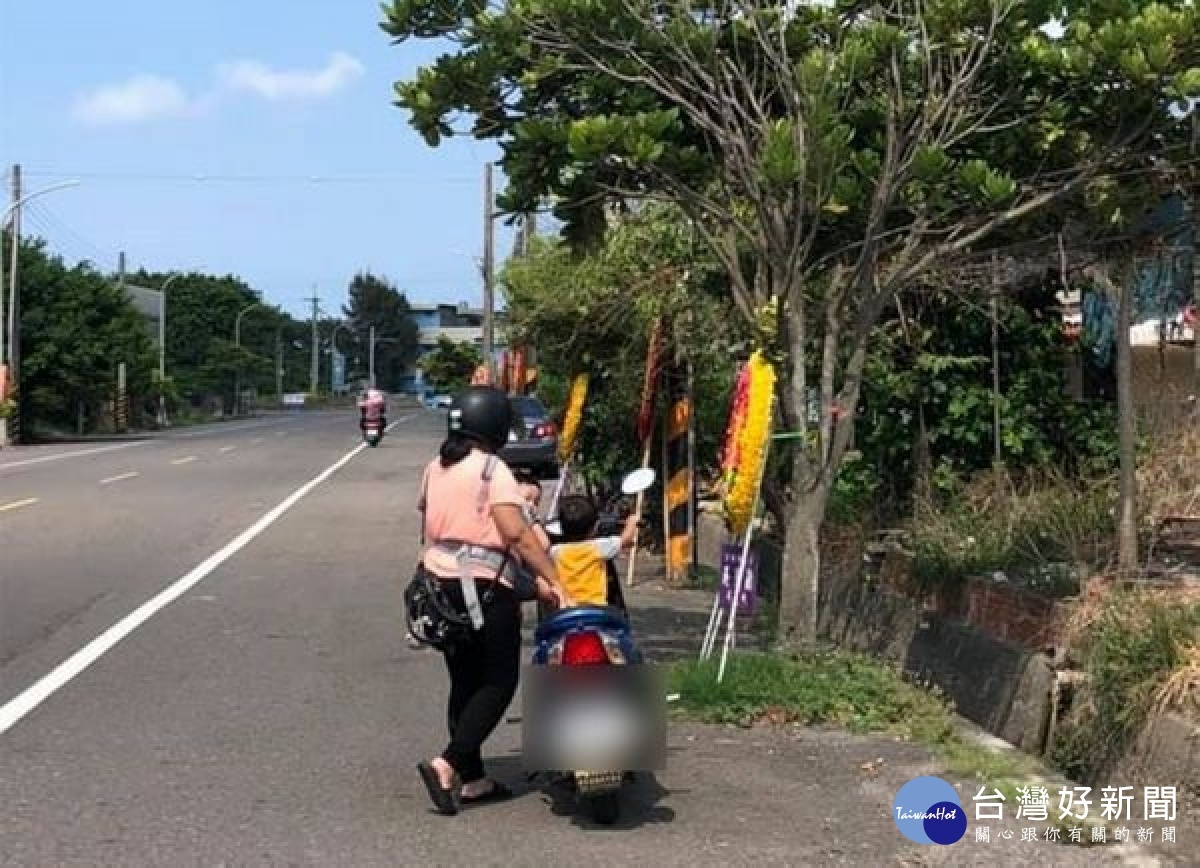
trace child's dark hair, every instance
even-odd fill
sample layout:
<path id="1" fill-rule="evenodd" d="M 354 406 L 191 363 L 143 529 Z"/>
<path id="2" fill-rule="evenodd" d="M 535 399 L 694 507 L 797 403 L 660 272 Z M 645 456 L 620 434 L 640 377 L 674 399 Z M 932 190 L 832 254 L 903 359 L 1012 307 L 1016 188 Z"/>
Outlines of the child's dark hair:
<path id="1" fill-rule="evenodd" d="M 598 520 L 597 510 L 589 498 L 582 495 L 570 495 L 561 498 L 558 507 L 558 518 L 562 531 L 562 537 L 565 542 L 579 542 L 590 538 L 594 533 Z"/>
<path id="2" fill-rule="evenodd" d="M 536 487 L 540 493 L 542 490 L 542 484 L 537 478 L 533 471 L 523 468 L 513 470 L 514 477 L 518 483 Z"/>

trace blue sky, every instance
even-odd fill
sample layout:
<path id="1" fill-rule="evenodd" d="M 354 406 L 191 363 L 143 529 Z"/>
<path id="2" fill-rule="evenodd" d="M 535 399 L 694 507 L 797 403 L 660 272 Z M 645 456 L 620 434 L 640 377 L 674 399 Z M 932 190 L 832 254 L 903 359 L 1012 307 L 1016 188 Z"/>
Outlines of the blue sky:
<path id="1" fill-rule="evenodd" d="M 130 0 L 47 2 L 0 1 L 0 165 L 22 164 L 27 191 L 72 178 L 82 185 L 48 195 L 28 207 L 24 229 L 44 236 L 68 261 L 88 257 L 110 271 L 124 249 L 130 269 L 192 269 L 240 275 L 274 302 L 299 315 L 315 285 L 326 311 L 339 312 L 351 274 L 364 268 L 386 275 L 406 291 L 412 301 L 480 301 L 480 277 L 473 258 L 482 250 L 482 167 L 499 153 L 493 144 L 462 139 L 429 149 L 408 124 L 407 113 L 391 105 L 393 83 L 434 58 L 444 46 L 429 43 L 393 47 L 378 26 L 379 6 L 375 0 L 235 0 Z M 511 251 L 512 231 L 497 221 L 497 261 Z"/>

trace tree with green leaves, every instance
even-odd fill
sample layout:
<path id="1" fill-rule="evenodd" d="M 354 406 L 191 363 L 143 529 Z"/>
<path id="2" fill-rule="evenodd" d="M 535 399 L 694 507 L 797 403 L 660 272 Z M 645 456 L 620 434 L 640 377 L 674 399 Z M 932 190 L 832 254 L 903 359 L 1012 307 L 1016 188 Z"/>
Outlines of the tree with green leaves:
<path id="1" fill-rule="evenodd" d="M 737 353 L 744 344 L 745 330 L 738 328 L 722 270 L 691 230 L 678 208 L 651 203 L 615 222 L 601 244 L 582 256 L 563 243 L 538 238 L 524 256 L 510 260 L 499 277 L 509 311 L 509 333 L 538 350 L 540 391 L 552 405 L 562 406 L 573 374 L 587 372 L 592 381 L 582 432 L 580 468 L 595 481 L 604 480 L 641 462 L 640 447 L 634 435 L 650 333 L 656 319 L 667 321 L 668 351 L 694 367 L 698 462 L 712 462 L 723 430 Z"/>
<path id="2" fill-rule="evenodd" d="M 441 334 L 438 339 L 435 348 L 420 359 L 419 366 L 428 382 L 440 392 L 449 394 L 456 393 L 466 388 L 474 372 L 482 362 L 482 353 L 471 343 L 453 340 Z"/>
<path id="3" fill-rule="evenodd" d="M 225 407 L 233 407 L 236 384 L 240 381 L 243 389 L 252 387 L 269 394 L 274 391 L 275 337 L 291 317 L 277 308 L 263 303 L 258 293 L 242 280 L 232 275 L 215 276 L 192 272 L 171 279 L 171 275 L 141 270 L 127 278 L 130 284 L 156 289 L 166 285 L 166 360 L 168 377 L 176 394 L 190 403 L 200 403 L 209 398 L 220 396 Z M 240 349 L 235 345 L 235 325 L 241 311 Z"/>
<path id="4" fill-rule="evenodd" d="M 778 362 L 781 425 L 793 432 L 782 519 L 788 539 L 780 611 L 784 641 L 815 635 L 820 563 L 819 533 L 830 492 L 851 442 L 857 407 L 873 329 L 891 300 L 931 267 L 991 245 L 1053 233 L 1068 213 L 1118 226 L 1145 197 L 1142 174 L 1182 119 L 1170 110 L 1200 93 L 1200 21 L 1191 2 L 1051 3 L 1017 0 L 802 4 L 623 0 L 517 0 L 502 7 L 435 0 L 392 0 L 382 26 L 396 40 L 447 39 L 455 48 L 396 87 L 399 102 L 431 145 L 454 133 L 453 118 L 473 116 L 472 135 L 500 141 L 508 187 L 500 203 L 510 213 L 526 213 L 551 200 L 570 240 L 580 245 L 604 233 L 609 205 L 660 197 L 680 206 L 726 270 L 732 298 L 743 320 Z"/>
<path id="5" fill-rule="evenodd" d="M 20 245 L 21 293 L 21 388 L 18 394 L 24 423 L 33 429 L 72 430 L 81 435 L 113 423 L 107 408 L 116 396 L 119 364 L 126 364 L 126 392 L 135 411 L 151 389 L 157 358 L 147 324 L 116 282 L 83 263 L 69 269 L 60 258 L 48 254 L 41 240 L 22 240 Z"/>
<path id="6" fill-rule="evenodd" d="M 373 326 L 375 337 L 375 369 L 377 381 L 382 389 L 394 389 L 417 357 L 418 330 L 407 297 L 387 280 L 367 272 L 360 272 L 354 276 L 349 286 L 349 300 L 342 310 L 359 345 L 364 362 L 369 364 L 370 333 Z"/>

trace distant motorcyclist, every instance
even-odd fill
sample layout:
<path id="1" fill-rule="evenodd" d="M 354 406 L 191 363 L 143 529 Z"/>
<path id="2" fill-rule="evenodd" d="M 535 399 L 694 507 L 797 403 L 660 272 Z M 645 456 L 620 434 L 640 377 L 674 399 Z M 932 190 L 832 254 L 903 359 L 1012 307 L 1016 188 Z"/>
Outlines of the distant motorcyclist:
<path id="1" fill-rule="evenodd" d="M 386 394 L 380 390 L 373 388 L 368 388 L 360 396 L 357 403 L 360 411 L 360 429 L 365 431 L 368 421 L 378 421 L 381 428 L 386 428 Z"/>

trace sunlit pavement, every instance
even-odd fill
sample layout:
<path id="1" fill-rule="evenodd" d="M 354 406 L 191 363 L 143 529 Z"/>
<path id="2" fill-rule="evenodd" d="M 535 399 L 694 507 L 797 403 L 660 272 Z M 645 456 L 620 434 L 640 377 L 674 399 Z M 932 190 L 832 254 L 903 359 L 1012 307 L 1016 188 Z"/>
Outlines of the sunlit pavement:
<path id="1" fill-rule="evenodd" d="M 81 446 L 0 454 L 0 727 L 0 854 L 6 864 L 617 865 L 1129 864 L 1123 852 L 1039 844 L 960 844 L 952 848 L 923 848 L 903 840 L 889 817 L 893 797 L 905 780 L 930 770 L 927 752 L 913 745 L 795 728 L 766 731 L 675 725 L 671 731 L 668 770 L 635 785 L 616 828 L 596 828 L 571 813 L 568 799 L 525 782 L 517 754 L 520 727 L 506 723 L 489 744 L 494 773 L 517 789 L 517 798 L 445 818 L 433 814 L 413 764 L 443 747 L 446 679 L 439 656 L 406 646 L 400 609 L 401 591 L 415 557 L 418 524 L 413 502 L 421 468 L 435 450 L 445 414 L 405 408 L 379 449 L 361 449 L 353 412 L 310 412 L 236 430 L 231 428 L 83 454 Z M 705 614 L 705 597 L 644 589 L 631 597 L 648 648 L 684 654 Z M 51 453 L 65 457 L 15 465 Z"/>

